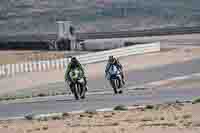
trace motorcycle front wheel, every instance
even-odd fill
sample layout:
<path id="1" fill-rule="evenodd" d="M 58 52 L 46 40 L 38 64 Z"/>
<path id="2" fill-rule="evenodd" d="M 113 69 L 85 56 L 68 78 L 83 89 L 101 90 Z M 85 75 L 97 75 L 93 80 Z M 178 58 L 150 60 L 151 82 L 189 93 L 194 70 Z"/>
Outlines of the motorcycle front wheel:
<path id="1" fill-rule="evenodd" d="M 79 100 L 79 88 L 77 84 L 75 84 L 73 90 L 74 88 L 73 92 L 74 90 L 74 96 L 76 100 Z"/>
<path id="2" fill-rule="evenodd" d="M 80 84 L 80 98 L 83 99 L 85 98 L 86 89 L 84 84 Z"/>
<path id="3" fill-rule="evenodd" d="M 118 80 L 114 79 L 110 81 L 114 92 L 116 95 L 118 93 L 117 88 L 118 90 L 117 81 Z"/>
<path id="4" fill-rule="evenodd" d="M 121 83 L 120 82 L 121 82 L 120 79 L 113 79 L 111 80 L 111 84 L 115 94 L 117 94 L 117 93 L 122 93 L 122 90 L 119 90 L 121 87 L 120 87 L 121 86 Z M 119 90 L 119 91 L 118 91 Z"/>

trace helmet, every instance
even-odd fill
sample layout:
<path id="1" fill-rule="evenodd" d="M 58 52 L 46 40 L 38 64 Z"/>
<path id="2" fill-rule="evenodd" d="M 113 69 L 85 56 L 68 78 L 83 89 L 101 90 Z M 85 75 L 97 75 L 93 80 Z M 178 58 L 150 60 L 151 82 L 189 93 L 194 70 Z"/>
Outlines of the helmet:
<path id="1" fill-rule="evenodd" d="M 109 60 L 108 58 L 109 63 L 113 64 L 114 62 L 115 64 L 115 58 L 113 56 L 109 56 Z"/>
<path id="2" fill-rule="evenodd" d="M 73 68 L 77 66 L 78 65 L 78 61 L 76 57 L 72 57 L 71 59 L 71 63 Z"/>
<path id="3" fill-rule="evenodd" d="M 76 62 L 77 61 L 76 57 L 72 57 L 71 60 L 71 62 Z"/>

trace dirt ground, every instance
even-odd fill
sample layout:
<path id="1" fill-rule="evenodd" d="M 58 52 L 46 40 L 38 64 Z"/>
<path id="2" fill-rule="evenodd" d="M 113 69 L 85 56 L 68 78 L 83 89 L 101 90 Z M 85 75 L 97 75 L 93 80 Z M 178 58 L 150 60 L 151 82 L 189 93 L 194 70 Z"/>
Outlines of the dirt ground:
<path id="1" fill-rule="evenodd" d="M 135 133 L 133 132 L 140 133 L 200 133 L 200 118 L 198 116 L 200 109 L 200 104 L 194 104 L 188 103 L 184 104 L 180 103 L 169 103 L 167 104 L 154 105 L 153 108 L 148 108 L 142 109 L 142 108 L 125 111 L 101 112 L 90 112 L 78 114 L 67 114 L 61 119 L 51 119 L 43 121 L 29 120 L 20 120 L 0 121 L 0 132 L 3 133 Z"/>
<path id="2" fill-rule="evenodd" d="M 23 62 L 32 61 L 43 60 L 58 59 L 66 57 L 64 56 L 72 55 L 88 53 L 89 52 L 79 51 L 81 52 L 66 51 L 64 52 L 60 51 L 56 52 L 58 51 L 33 51 L 29 50 L 25 51 L 20 51 L 20 50 L 18 51 L 11 50 L 7 51 L 0 51 L 0 64 L 13 64 Z"/>

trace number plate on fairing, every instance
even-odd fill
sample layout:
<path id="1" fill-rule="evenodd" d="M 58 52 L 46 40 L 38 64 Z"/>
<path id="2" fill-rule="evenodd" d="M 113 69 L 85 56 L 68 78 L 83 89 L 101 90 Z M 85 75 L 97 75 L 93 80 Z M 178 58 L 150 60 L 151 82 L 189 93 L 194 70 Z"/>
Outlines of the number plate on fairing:
<path id="1" fill-rule="evenodd" d="M 79 79 L 78 81 L 79 83 L 83 83 L 84 81 L 83 77 L 82 79 Z"/>

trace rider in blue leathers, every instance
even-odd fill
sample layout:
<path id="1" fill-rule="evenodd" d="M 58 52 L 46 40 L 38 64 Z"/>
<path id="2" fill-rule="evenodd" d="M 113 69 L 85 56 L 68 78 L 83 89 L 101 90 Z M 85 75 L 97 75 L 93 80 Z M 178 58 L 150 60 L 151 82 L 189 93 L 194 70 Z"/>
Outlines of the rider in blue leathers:
<path id="1" fill-rule="evenodd" d="M 123 68 L 118 59 L 114 58 L 113 56 L 109 56 L 108 62 L 106 66 L 105 73 L 108 80 L 111 80 L 108 78 L 111 78 L 107 75 L 110 73 L 108 73 L 111 66 L 111 65 L 115 65 L 120 72 L 122 79 L 122 83 L 125 84 L 124 76 L 123 72 Z"/>

